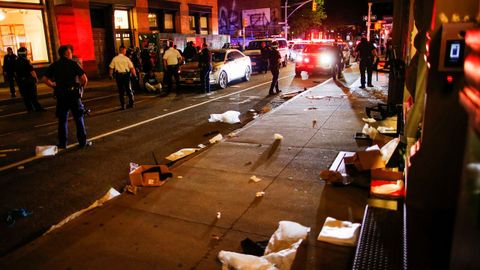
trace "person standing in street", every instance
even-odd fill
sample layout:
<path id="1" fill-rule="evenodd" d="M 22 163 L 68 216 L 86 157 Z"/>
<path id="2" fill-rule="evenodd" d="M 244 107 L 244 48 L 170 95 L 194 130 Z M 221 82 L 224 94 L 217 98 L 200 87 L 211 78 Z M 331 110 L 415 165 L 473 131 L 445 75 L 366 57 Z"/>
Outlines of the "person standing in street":
<path id="1" fill-rule="evenodd" d="M 184 55 L 186 62 L 188 62 L 192 60 L 197 54 L 197 52 L 193 44 L 193 41 L 188 41 L 187 44 L 186 48 L 184 50 Z"/>
<path id="2" fill-rule="evenodd" d="M 134 97 L 132 89 L 131 90 L 130 76 L 136 77 L 136 72 L 132 62 L 126 55 L 126 48 L 122 45 L 119 49 L 119 54 L 113 58 L 109 66 L 109 75 L 112 80 L 114 72 L 115 70 L 115 78 L 118 90 L 121 110 L 125 110 L 125 94 L 127 94 L 129 101 L 127 108 L 134 108 Z"/>
<path id="3" fill-rule="evenodd" d="M 268 62 L 270 51 L 271 50 L 267 47 L 266 42 L 262 42 L 261 45 L 261 57 L 260 73 L 263 72 L 266 74 L 268 71 Z"/>
<path id="4" fill-rule="evenodd" d="M 173 86 L 172 75 L 175 79 L 175 83 L 177 91 L 178 92 L 179 77 L 178 70 L 179 65 L 182 61 L 182 57 L 178 50 L 175 49 L 173 43 L 171 43 L 168 50 L 166 50 L 163 56 L 163 60 L 165 73 L 164 74 L 165 78 L 164 80 L 167 84 L 167 94 L 171 92 L 173 90 Z"/>
<path id="5" fill-rule="evenodd" d="M 15 63 L 17 59 L 17 55 L 14 54 L 12 49 L 13 48 L 9 47 L 7 49 L 7 53 L 4 57 L 3 66 L 3 72 L 5 80 L 5 81 L 9 83 L 10 92 L 12 98 L 16 97 L 15 90 L 15 84 L 14 86 L 15 80 Z"/>
<path id="6" fill-rule="evenodd" d="M 38 80 L 36 73 L 31 63 L 27 58 L 28 50 L 24 47 L 20 47 L 17 52 L 18 53 L 18 57 L 15 63 L 15 75 L 19 89 L 20 93 L 23 98 L 27 111 L 45 111 L 38 101 L 36 84 Z"/>
<path id="7" fill-rule="evenodd" d="M 278 50 L 278 42 L 274 41 L 271 46 L 271 50 L 269 54 L 269 60 L 270 70 L 272 74 L 272 80 L 268 95 L 274 95 L 275 93 L 273 92 L 275 87 L 275 89 L 277 94 L 281 92 L 278 85 L 279 72 L 281 61 L 281 56 Z"/>
<path id="8" fill-rule="evenodd" d="M 210 73 L 212 69 L 212 54 L 208 48 L 208 45 L 205 43 L 203 43 L 202 48 L 202 50 L 200 54 L 199 61 L 200 72 L 202 89 L 206 94 L 210 92 Z"/>
<path id="9" fill-rule="evenodd" d="M 376 48 L 372 43 L 368 41 L 366 37 L 362 37 L 361 41 L 355 49 L 355 51 L 360 59 L 360 66 L 361 84 L 360 88 L 364 89 L 366 80 L 365 75 L 365 71 L 367 71 L 367 87 L 373 87 L 372 82 L 373 67 L 374 59 L 376 55 Z"/>
<path id="10" fill-rule="evenodd" d="M 58 51 L 60 59 L 49 66 L 45 73 L 43 80 L 48 86 L 54 89 L 54 94 L 56 98 L 56 115 L 58 119 L 58 147 L 63 149 L 67 148 L 68 129 L 68 119 L 69 113 L 71 110 L 76 126 L 76 133 L 79 146 L 82 148 L 92 145 L 92 141 L 87 141 L 87 136 L 84 121 L 85 108 L 81 100 L 81 94 L 88 81 L 87 77 L 85 73 L 78 63 L 72 60 L 73 54 L 71 45 L 61 45 Z"/>

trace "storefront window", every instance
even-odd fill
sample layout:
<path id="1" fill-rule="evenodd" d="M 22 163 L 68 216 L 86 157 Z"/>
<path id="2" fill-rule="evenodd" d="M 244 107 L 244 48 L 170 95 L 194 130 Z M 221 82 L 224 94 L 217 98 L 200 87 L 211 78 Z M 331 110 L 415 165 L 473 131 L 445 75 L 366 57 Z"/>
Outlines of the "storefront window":
<path id="1" fill-rule="evenodd" d="M 164 26 L 165 30 L 173 30 L 174 28 L 174 15 L 171 13 L 165 13 L 164 18 Z"/>
<path id="2" fill-rule="evenodd" d="M 7 48 L 10 47 L 16 52 L 21 47 L 27 48 L 29 58 L 33 63 L 46 62 L 48 61 L 48 53 L 44 25 L 43 15 L 41 10 L 23 9 L 14 9 L 4 8 L 0 10 L 0 57 L 3 58 L 3 55 L 6 54 Z M 23 2 L 36 3 L 40 1 L 19 1 L 17 0 L 13 2 Z"/>
<path id="3" fill-rule="evenodd" d="M 157 19 L 157 15 L 154 13 L 149 13 L 148 16 L 149 25 L 150 27 L 154 27 L 154 28 L 158 27 Z"/>
<path id="4" fill-rule="evenodd" d="M 114 11 L 115 23 L 115 29 L 130 29 L 129 24 L 128 11 L 126 10 L 116 10 Z"/>

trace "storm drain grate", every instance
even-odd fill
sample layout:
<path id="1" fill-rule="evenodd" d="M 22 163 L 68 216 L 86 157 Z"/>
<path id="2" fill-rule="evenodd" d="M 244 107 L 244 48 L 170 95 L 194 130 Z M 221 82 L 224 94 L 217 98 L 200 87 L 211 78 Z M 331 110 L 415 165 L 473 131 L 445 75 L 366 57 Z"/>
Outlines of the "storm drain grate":
<path id="1" fill-rule="evenodd" d="M 403 264 L 403 211 L 395 211 L 367 206 L 365 212 L 360 236 L 353 264 L 353 269 L 358 270 L 369 269 L 367 270 L 382 269 L 404 269 Z"/>

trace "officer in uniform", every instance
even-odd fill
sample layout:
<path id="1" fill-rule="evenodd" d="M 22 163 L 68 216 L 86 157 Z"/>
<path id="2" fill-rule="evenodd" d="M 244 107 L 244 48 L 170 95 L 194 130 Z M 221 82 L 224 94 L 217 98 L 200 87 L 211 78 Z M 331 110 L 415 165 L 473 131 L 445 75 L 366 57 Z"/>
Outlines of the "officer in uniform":
<path id="1" fill-rule="evenodd" d="M 176 86 L 178 91 L 179 76 L 178 71 L 179 64 L 181 63 L 182 57 L 180 53 L 173 47 L 173 43 L 171 43 L 168 50 L 166 50 L 164 54 L 163 59 L 165 70 L 165 80 L 167 84 L 167 93 L 171 92 L 173 88 L 173 84 L 172 77 L 172 75 L 175 79 Z"/>
<path id="2" fill-rule="evenodd" d="M 68 134 L 68 119 L 69 111 L 72 112 L 76 126 L 78 144 L 82 148 L 92 145 L 92 141 L 87 141 L 87 138 L 84 121 L 84 116 L 85 110 L 81 100 L 81 93 L 88 80 L 86 74 L 76 62 L 72 60 L 73 54 L 71 45 L 64 45 L 59 48 L 58 52 L 60 59 L 49 66 L 42 80 L 49 86 L 54 89 L 54 94 L 56 98 L 56 114 L 58 118 L 58 138 L 59 142 L 58 147 L 66 150 Z"/>
<path id="3" fill-rule="evenodd" d="M 13 52 L 12 48 L 8 46 L 7 50 L 7 54 L 4 56 L 3 69 L 3 70 L 5 81 L 8 81 L 10 89 L 11 97 L 16 97 L 14 84 L 15 78 L 14 71 L 15 73 L 15 63 L 17 59 L 17 57 Z"/>
<path id="4" fill-rule="evenodd" d="M 365 71 L 367 71 L 367 87 L 373 87 L 372 82 L 372 78 L 374 58 L 376 55 L 376 48 L 371 42 L 367 41 L 367 37 L 362 37 L 361 41 L 354 50 L 358 55 L 360 59 L 360 66 L 361 84 L 360 88 L 364 89 L 366 80 L 365 75 Z"/>
<path id="5" fill-rule="evenodd" d="M 119 54 L 113 58 L 109 66 L 109 75 L 112 80 L 113 76 L 113 72 L 115 71 L 115 78 L 116 80 L 121 108 L 121 110 L 125 110 L 125 92 L 129 99 L 128 108 L 134 108 L 134 98 L 130 83 L 130 76 L 136 77 L 136 72 L 132 62 L 126 55 L 126 48 L 122 45 L 119 49 Z"/>
<path id="6" fill-rule="evenodd" d="M 18 83 L 20 93 L 23 98 L 26 108 L 29 112 L 34 110 L 37 111 L 45 111 L 45 109 L 39 104 L 37 96 L 37 91 L 36 84 L 38 80 L 36 73 L 31 63 L 27 58 L 27 50 L 24 46 L 18 49 L 18 58 L 15 64 L 15 76 L 17 79 L 17 85 Z"/>
<path id="7" fill-rule="evenodd" d="M 274 95 L 273 91 L 275 87 L 277 94 L 281 92 L 281 90 L 279 90 L 278 84 L 279 72 L 281 60 L 281 56 L 278 50 L 278 42 L 274 41 L 271 46 L 271 50 L 269 54 L 269 60 L 270 70 L 272 74 L 272 80 L 268 95 Z"/>
<path id="8" fill-rule="evenodd" d="M 212 54 L 208 48 L 207 44 L 203 42 L 202 49 L 199 59 L 199 66 L 201 70 L 201 81 L 202 89 L 205 93 L 209 93 L 210 91 L 210 73 L 212 69 Z"/>

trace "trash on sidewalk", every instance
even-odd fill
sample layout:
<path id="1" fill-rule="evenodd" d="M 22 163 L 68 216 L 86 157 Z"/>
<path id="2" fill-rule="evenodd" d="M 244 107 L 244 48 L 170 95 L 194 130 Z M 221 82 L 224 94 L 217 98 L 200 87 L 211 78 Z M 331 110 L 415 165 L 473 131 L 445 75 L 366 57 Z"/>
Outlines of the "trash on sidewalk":
<path id="1" fill-rule="evenodd" d="M 371 187 L 370 191 L 372 195 L 383 198 L 389 199 L 393 199 L 400 198 L 404 196 L 405 189 L 404 182 L 403 180 L 399 180 L 392 182 L 393 181 L 376 180 L 372 180 L 371 183 Z"/>
<path id="2" fill-rule="evenodd" d="M 342 95 L 336 96 L 329 96 L 317 95 L 309 96 L 305 96 L 305 98 L 315 100 L 327 99 L 338 98 L 345 98 L 348 96 L 343 94 Z"/>
<path id="3" fill-rule="evenodd" d="M 88 207 L 72 214 L 57 224 L 50 227 L 50 229 L 42 235 L 46 235 L 55 230 L 59 228 L 69 222 L 78 217 L 84 213 L 93 209 L 101 206 L 108 201 L 120 195 L 120 193 L 116 190 L 114 188 L 110 188 L 108 192 L 103 196 Z"/>
<path id="4" fill-rule="evenodd" d="M 58 147 L 55 145 L 47 145 L 45 146 L 36 146 L 35 150 L 36 156 L 53 156 L 57 154 L 58 152 Z"/>
<path id="5" fill-rule="evenodd" d="M 16 219 L 20 217 L 24 218 L 29 216 L 33 214 L 33 213 L 29 211 L 25 208 L 21 208 L 17 209 L 14 209 L 8 212 L 5 218 L 5 222 L 6 222 L 8 227 L 12 227 L 15 225 L 16 221 Z"/>
<path id="6" fill-rule="evenodd" d="M 397 132 L 397 131 L 396 127 L 388 127 L 384 126 L 381 126 L 377 127 L 378 132 L 382 134 L 396 134 Z"/>
<path id="7" fill-rule="evenodd" d="M 183 179 L 183 176 L 177 176 L 178 179 Z"/>
<path id="8" fill-rule="evenodd" d="M 201 149 L 202 149 L 206 147 L 206 145 L 202 144 L 197 145 L 197 147 Z"/>
<path id="9" fill-rule="evenodd" d="M 353 156 L 349 157 L 345 157 L 344 160 L 346 166 L 352 165 L 359 171 L 366 171 L 374 169 L 384 168 L 386 164 L 383 159 L 380 150 L 376 144 L 374 147 L 367 148 L 365 151 L 357 151 Z"/>
<path id="10" fill-rule="evenodd" d="M 279 226 L 270 239 L 262 257 L 226 251 L 219 251 L 218 258 L 223 264 L 223 269 L 229 269 L 242 270 L 246 269 L 257 270 L 286 270 L 290 269 L 295 258 L 297 250 L 303 240 L 307 238 L 310 228 L 302 226 L 301 224 L 289 221 L 280 221 Z"/>
<path id="11" fill-rule="evenodd" d="M 264 191 L 259 191 L 261 192 L 256 192 L 256 196 L 257 198 L 262 197 L 266 194 L 265 193 Z"/>
<path id="12" fill-rule="evenodd" d="M 327 217 L 321 231 L 318 236 L 317 240 L 333 244 L 344 246 L 356 246 L 357 244 L 360 227 L 361 225 L 358 223 L 354 223 L 347 221 L 342 221 L 331 217 Z"/>
<path id="13" fill-rule="evenodd" d="M 209 142 L 210 144 L 214 144 L 222 140 L 223 138 L 222 134 L 218 133 L 220 134 L 218 134 L 210 139 Z"/>
<path id="14" fill-rule="evenodd" d="M 0 153 L 3 153 L 16 152 L 21 150 L 18 148 L 13 148 L 9 149 L 0 149 Z"/>
<path id="15" fill-rule="evenodd" d="M 244 254 L 252 255 L 257 256 L 263 256 L 264 253 L 269 241 L 268 240 L 255 242 L 249 238 L 248 237 L 241 241 L 241 246 Z"/>
<path id="16" fill-rule="evenodd" d="M 267 105 L 268 106 L 264 106 L 261 110 L 261 111 L 263 114 L 267 113 L 271 111 L 271 107 Z"/>
<path id="17" fill-rule="evenodd" d="M 239 123 L 241 122 L 239 118 L 240 114 L 240 112 L 236 111 L 228 111 L 222 114 L 210 114 L 209 122 L 222 122 L 232 124 Z"/>
<path id="18" fill-rule="evenodd" d="M 184 148 L 180 150 L 167 156 L 166 159 L 170 161 L 175 161 L 185 157 L 194 153 L 195 152 L 200 150 L 200 148 Z"/>
<path id="19" fill-rule="evenodd" d="M 217 212 L 216 217 L 218 219 L 220 219 L 222 214 L 220 213 L 222 212 Z"/>
<path id="20" fill-rule="evenodd" d="M 236 133 L 232 132 L 228 134 L 227 137 L 227 138 L 231 138 L 238 137 L 238 135 Z"/>
<path id="21" fill-rule="evenodd" d="M 173 176 L 169 169 L 166 165 L 141 165 L 129 173 L 130 183 L 134 186 L 160 186 L 164 184 L 166 179 Z"/>
<path id="22" fill-rule="evenodd" d="M 274 140 L 281 140 L 279 141 L 283 140 L 284 137 L 280 134 L 276 133 L 274 135 Z"/>
<path id="23" fill-rule="evenodd" d="M 324 170 L 320 172 L 320 178 L 325 181 L 334 184 L 343 184 L 344 180 L 344 178 L 341 173 L 337 171 L 328 170 Z"/>
<path id="24" fill-rule="evenodd" d="M 308 80 L 309 76 L 308 72 L 304 71 L 302 71 L 300 75 L 301 75 L 302 80 Z"/>
<path id="25" fill-rule="evenodd" d="M 260 182 L 261 180 L 261 178 L 259 178 L 254 175 L 251 177 L 250 176 L 250 180 L 256 183 Z"/>
<path id="26" fill-rule="evenodd" d="M 136 195 L 138 190 L 138 187 L 133 185 L 126 185 L 124 188 L 124 192 L 130 193 L 131 194 Z"/>
<path id="27" fill-rule="evenodd" d="M 304 88 L 303 90 L 295 91 L 281 94 L 280 97 L 280 98 L 285 99 L 287 100 L 292 98 L 302 93 L 308 89 Z"/>
<path id="28" fill-rule="evenodd" d="M 373 123 L 378 122 L 373 118 L 362 118 L 363 121 L 367 123 Z"/>

